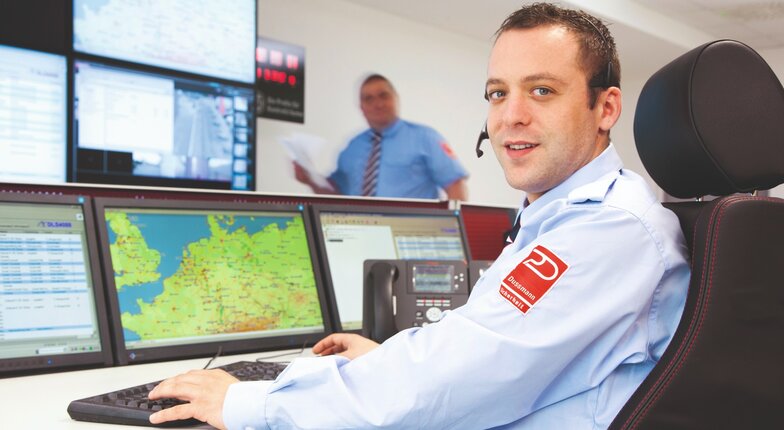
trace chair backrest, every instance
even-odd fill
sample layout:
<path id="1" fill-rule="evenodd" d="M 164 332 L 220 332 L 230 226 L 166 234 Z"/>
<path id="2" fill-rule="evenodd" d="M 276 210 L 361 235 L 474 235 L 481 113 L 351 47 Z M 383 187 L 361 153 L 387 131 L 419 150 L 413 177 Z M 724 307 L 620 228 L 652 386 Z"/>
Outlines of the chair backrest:
<path id="1" fill-rule="evenodd" d="M 784 199 L 735 194 L 769 189 L 784 182 L 784 88 L 764 60 L 748 46 L 732 40 L 722 40 L 702 45 L 668 64 L 649 79 L 639 98 L 634 121 L 635 139 L 640 156 L 651 177 L 669 194 L 683 199 L 710 195 L 719 197 L 710 201 L 666 204 L 678 215 L 690 249 L 692 273 L 685 309 L 674 338 L 661 359 L 614 420 L 610 429 L 784 429 Z"/>

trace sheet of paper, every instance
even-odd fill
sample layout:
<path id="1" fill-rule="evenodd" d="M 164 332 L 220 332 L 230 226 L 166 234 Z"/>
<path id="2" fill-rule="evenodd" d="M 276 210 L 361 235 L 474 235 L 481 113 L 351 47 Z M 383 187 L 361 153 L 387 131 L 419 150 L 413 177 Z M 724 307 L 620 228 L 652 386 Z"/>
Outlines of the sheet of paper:
<path id="1" fill-rule="evenodd" d="M 318 136 L 301 133 L 293 133 L 285 137 L 279 139 L 279 143 L 283 146 L 290 158 L 307 171 L 313 181 L 318 185 L 324 187 L 329 187 L 331 186 L 324 175 L 320 173 L 313 162 L 329 143 L 326 140 Z"/>

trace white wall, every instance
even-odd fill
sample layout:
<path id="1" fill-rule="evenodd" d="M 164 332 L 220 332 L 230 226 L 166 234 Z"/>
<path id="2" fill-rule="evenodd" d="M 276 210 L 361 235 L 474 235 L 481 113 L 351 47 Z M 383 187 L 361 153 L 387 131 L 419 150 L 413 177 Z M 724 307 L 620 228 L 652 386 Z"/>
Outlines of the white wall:
<path id="1" fill-rule="evenodd" d="M 306 51 L 305 125 L 262 119 L 258 120 L 258 146 L 257 189 L 261 192 L 310 193 L 310 189 L 295 181 L 287 155 L 277 141 L 282 137 L 298 132 L 321 136 L 330 142 L 317 165 L 324 174 L 331 172 L 336 157 L 349 138 L 367 127 L 358 107 L 358 86 L 360 78 L 370 72 L 381 72 L 393 81 L 401 97 L 401 117 L 430 125 L 448 140 L 471 175 L 468 181 L 470 202 L 516 207 L 522 195 L 508 186 L 489 146 L 485 142 L 486 155 L 478 160 L 474 154 L 475 139 L 486 117 L 486 105 L 481 95 L 484 84 L 492 34 L 481 40 L 442 30 L 394 15 L 343 0 L 259 0 L 259 35 L 304 46 Z M 648 61 L 630 60 L 632 52 L 624 44 L 639 50 L 640 39 L 651 35 L 628 33 L 619 17 L 608 17 L 617 34 L 622 61 L 632 61 L 622 65 L 623 112 L 612 133 L 613 141 L 627 167 L 643 175 L 663 199 L 664 194 L 647 175 L 636 151 L 633 138 L 633 116 L 640 90 L 649 76 L 668 61 L 695 46 L 676 45 L 664 40 Z M 760 52 L 782 79 L 784 72 L 784 49 Z M 773 195 L 784 197 L 783 186 L 773 191 Z"/>
<path id="2" fill-rule="evenodd" d="M 309 193 L 309 189 L 294 180 L 291 165 L 283 149 L 277 142 L 282 137 L 297 132 L 321 136 L 330 143 L 318 165 L 325 173 L 329 173 L 340 150 L 352 136 L 367 127 L 358 107 L 358 89 L 360 78 L 370 72 L 378 72 L 387 76 L 396 87 L 401 99 L 401 116 L 406 119 L 427 124 L 439 131 L 453 147 L 459 158 L 471 175 L 468 182 L 470 201 L 516 207 L 522 195 L 508 187 L 491 151 L 479 160 L 474 155 L 475 140 L 484 122 L 486 107 L 482 95 L 490 46 L 490 34 L 485 42 L 436 29 L 372 9 L 339 0 L 289 0 L 285 1 L 259 0 L 259 35 L 303 46 L 306 50 L 305 91 L 305 121 L 303 125 L 267 119 L 258 120 L 258 146 L 257 189 L 262 192 Z"/>
<path id="3" fill-rule="evenodd" d="M 784 82 L 784 48 L 779 49 L 759 50 L 758 52 L 768 63 L 776 74 L 780 81 Z M 775 197 L 784 198 L 784 184 L 771 190 L 770 195 Z"/>

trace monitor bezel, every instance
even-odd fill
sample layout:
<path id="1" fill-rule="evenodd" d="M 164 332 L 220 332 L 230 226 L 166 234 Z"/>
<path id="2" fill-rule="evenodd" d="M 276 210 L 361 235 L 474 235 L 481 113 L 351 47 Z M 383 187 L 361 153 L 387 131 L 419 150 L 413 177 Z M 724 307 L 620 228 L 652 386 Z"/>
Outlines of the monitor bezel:
<path id="1" fill-rule="evenodd" d="M 326 212 L 337 212 L 353 214 L 408 215 L 415 216 L 454 217 L 457 221 L 466 262 L 471 260 L 470 250 L 462 217 L 459 210 L 443 208 L 433 208 L 390 206 L 326 204 L 311 204 L 310 210 L 313 221 L 321 267 L 323 268 L 323 282 L 328 292 L 329 303 L 333 318 L 332 324 L 336 332 L 362 333 L 361 329 L 344 330 L 340 316 L 327 253 L 321 220 L 321 213 Z"/>
<path id="2" fill-rule="evenodd" d="M 69 181 L 79 183 L 96 183 L 135 186 L 151 186 L 173 188 L 184 188 L 222 190 L 228 191 L 232 190 L 232 180 L 224 181 L 187 178 L 175 178 L 129 174 L 112 174 L 108 172 L 94 172 L 89 170 L 79 169 L 78 162 L 80 148 L 78 135 L 76 67 L 78 63 L 85 63 L 117 70 L 117 71 L 144 75 L 176 81 L 183 80 L 206 84 L 215 84 L 247 90 L 254 96 L 248 103 L 248 128 L 251 133 L 248 139 L 248 157 L 249 163 L 247 172 L 249 176 L 248 189 L 234 191 L 254 191 L 256 187 L 256 167 L 258 163 L 258 125 L 256 119 L 256 92 L 253 84 L 161 68 L 140 63 L 133 63 L 115 59 L 76 52 L 69 59 L 67 72 L 69 85 L 68 108 L 68 148 L 69 164 L 67 169 Z"/>
<path id="3" fill-rule="evenodd" d="M 115 362 L 120 365 L 213 356 L 219 353 L 223 355 L 266 351 L 280 349 L 303 348 L 334 332 L 316 250 L 313 228 L 304 204 L 255 203 L 240 201 L 179 200 L 95 197 L 96 220 L 99 234 L 98 239 L 104 271 L 104 283 L 110 311 L 110 323 L 115 354 Z M 108 233 L 105 220 L 105 212 L 107 208 L 139 209 L 194 210 L 244 212 L 298 212 L 302 214 L 303 222 L 314 272 L 314 280 L 319 298 L 323 327 L 323 331 L 306 334 L 287 335 L 176 345 L 156 347 L 127 349 L 124 339 L 109 247 Z"/>
<path id="4" fill-rule="evenodd" d="M 81 205 L 84 217 L 85 236 L 91 273 L 96 320 L 98 327 L 101 350 L 92 352 L 48 355 L 0 359 L 0 377 L 15 376 L 96 367 L 107 367 L 113 365 L 113 353 L 103 284 L 102 267 L 97 244 L 93 207 L 90 196 L 80 195 L 59 195 L 35 193 L 17 193 L 0 191 L 0 203 L 13 203 L 68 206 Z"/>

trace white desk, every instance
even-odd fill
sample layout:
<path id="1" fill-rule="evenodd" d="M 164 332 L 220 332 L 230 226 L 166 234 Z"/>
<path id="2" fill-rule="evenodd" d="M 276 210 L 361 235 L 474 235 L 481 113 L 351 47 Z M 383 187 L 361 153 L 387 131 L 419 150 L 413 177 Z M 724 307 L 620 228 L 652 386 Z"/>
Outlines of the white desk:
<path id="1" fill-rule="evenodd" d="M 124 366 L 0 379 L 0 415 L 2 419 L 1 428 L 10 430 L 25 429 L 45 429 L 49 430 L 74 429 L 143 429 L 144 427 L 128 426 L 83 422 L 72 420 L 66 410 L 70 401 L 167 378 L 189 370 L 203 368 L 210 358 L 200 358 L 187 360 Z M 300 355 L 300 350 L 277 351 L 220 357 L 212 363 L 210 367 L 246 360 L 250 361 L 260 358 L 267 361 L 289 361 L 299 356 L 311 356 L 310 348 L 306 348 Z M 194 428 L 212 428 L 212 426 L 204 425 Z M 291 353 L 284 356 L 278 356 L 283 353 Z M 277 356 L 273 358 L 264 357 Z"/>

